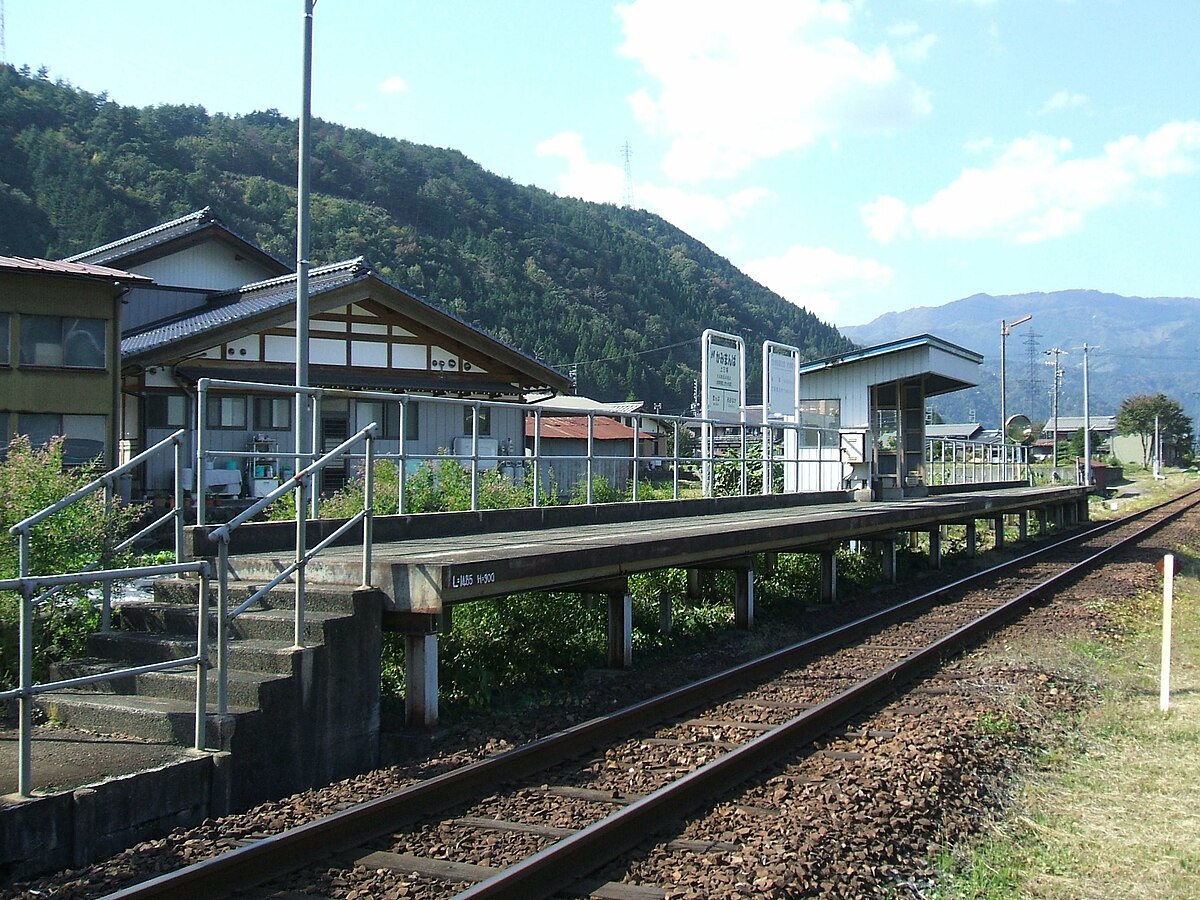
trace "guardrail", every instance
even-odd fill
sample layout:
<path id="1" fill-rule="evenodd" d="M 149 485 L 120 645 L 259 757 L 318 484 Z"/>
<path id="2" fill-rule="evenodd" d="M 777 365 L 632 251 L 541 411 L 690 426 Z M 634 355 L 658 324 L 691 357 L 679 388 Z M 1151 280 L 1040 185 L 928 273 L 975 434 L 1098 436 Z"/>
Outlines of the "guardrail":
<path id="1" fill-rule="evenodd" d="M 206 704 L 207 640 L 207 580 L 211 570 L 205 561 L 182 563 L 183 531 L 183 488 L 181 476 L 185 430 L 178 431 L 121 465 L 86 484 L 69 495 L 13 525 L 8 532 L 18 539 L 18 578 L 0 580 L 0 590 L 15 591 L 21 596 L 18 688 L 0 692 L 0 702 L 19 699 L 18 752 L 18 792 L 23 796 L 30 796 L 32 773 L 32 718 L 34 698 L 42 693 L 191 665 L 197 666 L 197 710 L 195 743 L 198 749 L 204 748 L 204 711 Z M 34 626 L 37 607 L 52 600 L 60 588 L 68 585 L 102 583 L 101 631 L 111 630 L 113 584 L 135 578 L 197 572 L 203 587 L 197 653 L 181 659 L 47 683 L 34 682 Z M 173 525 L 176 563 L 105 569 L 99 564 L 79 572 L 47 575 L 31 575 L 31 534 L 34 527 L 74 504 L 102 490 L 106 512 L 112 509 L 120 479 L 170 449 L 175 456 L 175 507 L 114 546 L 113 554 L 120 554 L 168 523 Z"/>
<path id="2" fill-rule="evenodd" d="M 992 443 L 932 438 L 927 438 L 925 458 L 927 484 L 963 484 L 1005 481 L 1028 481 L 1030 477 L 1028 449 L 1025 445 L 1006 443 Z"/>

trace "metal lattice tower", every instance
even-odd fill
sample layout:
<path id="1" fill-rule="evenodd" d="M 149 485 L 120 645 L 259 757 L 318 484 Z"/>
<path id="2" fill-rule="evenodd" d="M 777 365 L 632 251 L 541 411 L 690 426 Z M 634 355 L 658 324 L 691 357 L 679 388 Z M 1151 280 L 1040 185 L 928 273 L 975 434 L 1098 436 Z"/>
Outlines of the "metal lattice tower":
<path id="1" fill-rule="evenodd" d="M 1026 394 L 1025 399 L 1027 405 L 1026 414 L 1034 417 L 1041 407 L 1040 402 L 1044 395 L 1042 383 L 1042 371 L 1040 355 L 1037 340 L 1039 336 L 1032 325 L 1025 335 L 1023 341 L 1026 347 L 1027 359 L 1027 371 L 1023 381 Z"/>
<path id="2" fill-rule="evenodd" d="M 631 163 L 631 158 L 632 152 L 629 143 L 625 142 L 622 147 L 622 151 L 624 166 L 624 188 L 622 205 L 631 209 L 634 203 L 633 194 L 633 185 Z"/>

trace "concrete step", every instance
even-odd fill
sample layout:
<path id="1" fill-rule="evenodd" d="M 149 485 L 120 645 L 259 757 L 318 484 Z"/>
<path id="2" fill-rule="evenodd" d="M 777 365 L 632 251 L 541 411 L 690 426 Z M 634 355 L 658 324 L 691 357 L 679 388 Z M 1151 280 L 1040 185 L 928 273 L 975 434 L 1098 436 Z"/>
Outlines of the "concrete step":
<path id="1" fill-rule="evenodd" d="M 88 648 L 92 656 L 134 666 L 186 657 L 195 653 L 195 639 L 148 633 L 121 631 L 94 634 L 89 637 Z M 290 641 L 272 641 L 260 639 L 236 639 L 229 643 L 229 661 L 231 668 L 284 675 L 292 674 L 295 649 Z M 215 643 L 210 647 L 210 660 L 215 664 L 216 648 Z"/>
<path id="2" fill-rule="evenodd" d="M 126 695 L 63 691 L 39 695 L 37 702 L 52 720 L 85 730 L 108 734 L 124 734 L 148 740 L 167 741 L 187 747 L 194 742 L 194 701 Z M 227 747 L 239 720 L 257 714 L 257 710 L 231 706 L 226 722 L 211 714 L 206 722 L 208 748 Z M 210 702 L 209 713 L 215 712 Z"/>
<path id="3" fill-rule="evenodd" d="M 197 611 L 194 598 L 189 606 L 178 603 L 140 602 L 123 605 L 120 609 L 120 630 L 133 633 L 155 633 L 182 639 L 192 638 L 193 645 L 197 629 Z M 231 624 L 231 638 L 259 639 L 292 642 L 294 635 L 294 609 L 252 608 L 237 617 Z M 344 617 L 344 612 L 305 609 L 305 644 L 309 646 L 323 643 L 325 623 Z M 209 636 L 214 639 L 217 633 L 216 614 L 214 610 L 210 613 Z"/>
<path id="4" fill-rule="evenodd" d="M 194 699 L 196 682 L 195 671 L 191 666 L 180 669 L 119 677 L 72 688 L 72 692 L 117 695 L 136 695 L 188 701 Z M 285 674 L 230 669 L 227 686 L 229 703 L 246 708 L 261 708 L 263 704 L 263 690 L 276 685 L 286 687 L 290 678 Z M 128 662 L 88 658 L 56 664 L 52 669 L 52 678 L 59 680 L 111 672 L 128 667 Z M 215 669 L 209 669 L 207 680 L 210 700 L 215 700 L 217 677 Z"/>
<path id="5" fill-rule="evenodd" d="M 316 610 L 348 612 L 352 611 L 355 585 L 326 584 L 310 581 L 306 584 L 305 599 L 306 612 Z M 155 601 L 195 606 L 198 590 L 198 579 L 181 577 L 156 579 L 152 585 Z M 277 574 L 278 570 L 264 569 L 260 574 L 247 576 L 244 572 L 240 578 L 232 578 L 230 582 L 231 605 L 237 606 Z M 270 591 L 260 602 L 261 606 L 273 608 L 294 608 L 294 586 L 286 583 Z M 211 602 L 216 603 L 217 586 L 214 578 L 210 584 Z"/>

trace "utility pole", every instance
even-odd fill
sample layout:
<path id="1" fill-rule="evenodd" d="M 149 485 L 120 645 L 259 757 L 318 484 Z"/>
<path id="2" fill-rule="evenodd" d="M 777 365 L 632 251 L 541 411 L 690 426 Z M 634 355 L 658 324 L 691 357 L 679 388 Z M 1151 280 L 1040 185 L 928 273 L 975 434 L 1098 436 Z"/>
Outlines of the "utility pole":
<path id="1" fill-rule="evenodd" d="M 1053 381 L 1052 394 L 1052 431 L 1053 465 L 1057 470 L 1058 462 L 1058 413 L 1060 384 L 1063 372 L 1059 364 L 1060 356 L 1067 355 L 1067 351 L 1057 347 L 1054 347 L 1044 351 L 1045 355 L 1053 356 L 1053 372 L 1052 377 Z"/>
<path id="2" fill-rule="evenodd" d="M 1006 431 L 1007 427 L 1006 384 L 1006 339 L 1011 333 L 1012 328 L 1032 319 L 1032 315 L 1028 314 L 1011 322 L 1007 322 L 1002 319 L 1001 326 L 1001 369 L 1000 378 L 1001 382 L 1000 427 L 1004 441 L 1007 441 Z"/>

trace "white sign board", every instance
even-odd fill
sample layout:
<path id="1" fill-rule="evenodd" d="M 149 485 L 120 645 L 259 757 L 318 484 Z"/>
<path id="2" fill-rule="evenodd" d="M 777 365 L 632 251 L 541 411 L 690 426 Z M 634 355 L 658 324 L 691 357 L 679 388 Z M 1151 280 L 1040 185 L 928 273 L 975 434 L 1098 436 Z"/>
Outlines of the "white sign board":
<path id="1" fill-rule="evenodd" d="M 767 418 L 780 417 L 789 421 L 795 420 L 797 416 L 798 371 L 800 358 L 800 353 L 797 348 L 769 341 L 763 343 L 764 377 L 763 391 L 764 401 L 764 414 Z"/>
<path id="2" fill-rule="evenodd" d="M 744 404 L 744 345 L 741 338 L 707 329 L 703 336 L 703 417 L 728 421 L 740 421 Z"/>

